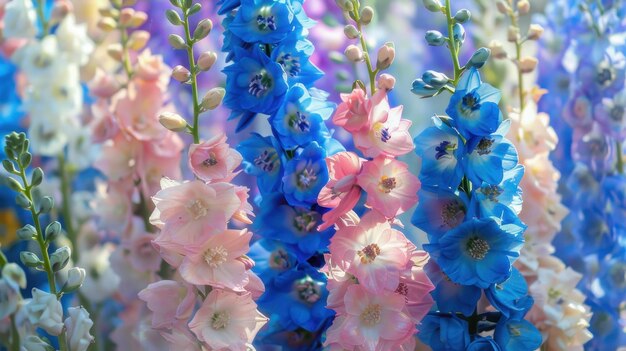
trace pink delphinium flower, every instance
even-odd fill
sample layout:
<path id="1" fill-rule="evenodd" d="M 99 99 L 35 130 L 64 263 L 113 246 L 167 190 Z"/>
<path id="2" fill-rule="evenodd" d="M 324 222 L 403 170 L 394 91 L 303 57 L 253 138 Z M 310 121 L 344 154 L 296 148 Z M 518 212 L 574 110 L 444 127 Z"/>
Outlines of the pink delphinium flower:
<path id="1" fill-rule="evenodd" d="M 210 285 L 214 287 L 231 289 L 240 292 L 245 292 L 244 286 L 248 283 L 248 277 L 245 264 L 239 258 L 248 252 L 252 233 L 245 230 L 227 230 L 221 233 L 209 237 L 207 240 L 185 248 L 190 252 L 182 261 L 179 271 L 183 279 L 188 282 L 195 285 Z"/>
<path id="2" fill-rule="evenodd" d="M 367 200 L 366 205 L 380 212 L 388 218 L 392 218 L 404 212 L 417 203 L 417 192 L 420 186 L 418 178 L 408 171 L 408 165 L 403 162 L 394 159 L 383 157 L 377 157 L 372 161 L 364 162 L 362 171 L 357 178 L 357 184 L 367 192 Z"/>
<path id="3" fill-rule="evenodd" d="M 415 250 L 415 246 L 407 240 L 402 233 L 392 228 L 385 218 L 376 212 L 370 211 L 362 218 L 358 226 L 351 226 L 340 229 L 331 239 L 330 250 L 332 260 L 349 273 L 353 274 L 361 284 L 371 291 L 378 292 L 388 289 L 395 290 L 399 283 L 400 271 L 407 267 L 411 253 Z"/>
<path id="4" fill-rule="evenodd" d="M 331 210 L 325 213 L 322 218 L 324 223 L 319 226 L 318 230 L 324 230 L 334 224 L 341 216 L 354 208 L 360 197 L 361 191 L 356 182 L 357 176 L 361 171 L 363 160 L 354 153 L 350 152 L 341 152 L 327 158 L 326 161 L 328 167 L 329 177 L 329 181 L 318 196 L 318 202 L 321 206 L 331 208 Z"/>
<path id="5" fill-rule="evenodd" d="M 259 330 L 268 320 L 257 310 L 257 306 L 249 294 L 242 295 L 217 289 L 213 289 L 208 295 L 194 317 L 189 323 L 189 327 L 199 340 L 215 350 L 221 350 L 246 351 L 246 343 L 251 343 Z"/>
<path id="6" fill-rule="evenodd" d="M 413 150 L 414 146 L 412 138 L 408 130 L 412 123 L 410 120 L 402 119 L 402 106 L 390 108 L 386 94 L 383 90 L 379 90 L 376 94 L 385 94 L 383 98 L 378 101 L 373 99 L 371 108 L 369 112 L 366 128 L 362 128 L 353 133 L 354 141 L 355 146 L 367 157 L 376 157 L 380 155 L 392 157 L 403 155 Z"/>
<path id="7" fill-rule="evenodd" d="M 148 308 L 152 313 L 152 327 L 156 329 L 168 329 L 175 325 L 181 321 L 187 321 L 191 316 L 196 301 L 196 297 L 193 286 L 170 280 L 161 280 L 149 285 L 138 294 L 139 298 L 147 303 Z"/>
<path id="8" fill-rule="evenodd" d="M 230 219 L 241 206 L 241 200 L 237 195 L 235 186 L 227 183 L 206 184 L 198 179 L 165 188 L 158 192 L 153 198 L 156 208 L 152 218 L 152 224 L 163 227 L 159 236 L 161 241 L 169 241 L 181 248 L 190 245 L 196 245 L 205 241 L 213 234 L 224 231 Z"/>
<path id="9" fill-rule="evenodd" d="M 394 344 L 403 342 L 407 337 L 411 337 L 416 331 L 415 324 L 409 316 L 404 312 L 405 302 L 404 296 L 391 292 L 387 292 L 376 294 L 369 292 L 360 285 L 349 286 L 345 295 L 346 306 L 345 320 L 341 326 L 340 337 L 344 346 L 349 345 L 353 348 L 358 347 L 363 350 L 372 351 L 379 350 L 380 343 L 386 341 Z"/>
<path id="10" fill-rule="evenodd" d="M 350 132 L 356 132 L 368 126 L 368 118 L 372 104 L 372 100 L 369 100 L 365 92 L 361 89 L 357 88 L 348 94 L 342 94 L 340 95 L 342 102 L 337 108 L 332 118 L 333 123 L 338 126 L 340 126 Z M 376 96 L 380 102 L 380 98 L 386 94 L 381 93 Z"/>
<path id="11" fill-rule="evenodd" d="M 207 141 L 199 144 L 191 144 L 189 151 L 189 156 L 188 161 L 189 167 L 197 177 L 207 182 L 228 182 L 238 174 L 232 172 L 241 164 L 242 158 L 241 154 L 229 146 L 226 142 L 227 138 L 224 134 L 219 134 Z"/>

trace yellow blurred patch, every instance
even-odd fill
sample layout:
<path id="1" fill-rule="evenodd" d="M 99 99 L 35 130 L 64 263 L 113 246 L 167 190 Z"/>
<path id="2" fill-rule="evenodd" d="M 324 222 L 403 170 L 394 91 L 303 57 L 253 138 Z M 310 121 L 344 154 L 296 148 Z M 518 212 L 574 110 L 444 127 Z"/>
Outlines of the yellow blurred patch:
<path id="1" fill-rule="evenodd" d="M 13 209 L 4 209 L 0 211 L 0 242 L 3 247 L 8 247 L 12 245 L 17 239 L 16 231 L 21 227 L 20 222 L 15 213 Z"/>

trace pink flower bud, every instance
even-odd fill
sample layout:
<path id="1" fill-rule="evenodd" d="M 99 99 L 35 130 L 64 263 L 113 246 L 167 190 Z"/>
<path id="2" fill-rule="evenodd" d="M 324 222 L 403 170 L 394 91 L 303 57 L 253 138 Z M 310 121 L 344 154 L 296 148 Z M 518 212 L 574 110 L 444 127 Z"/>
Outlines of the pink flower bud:
<path id="1" fill-rule="evenodd" d="M 199 56 L 197 64 L 199 69 L 203 71 L 207 71 L 208 70 L 213 66 L 217 59 L 217 54 L 214 52 L 206 51 L 208 52 L 204 52 Z"/>
<path id="2" fill-rule="evenodd" d="M 396 81 L 395 77 L 391 76 L 393 75 L 388 74 L 384 73 L 386 74 L 382 74 L 378 77 L 377 84 L 378 88 L 381 89 L 388 91 L 393 89 L 395 85 Z"/>
<path id="3" fill-rule="evenodd" d="M 182 83 L 182 82 L 186 82 L 190 79 L 191 75 L 190 71 L 186 68 L 180 65 L 176 65 L 178 66 L 175 66 L 172 72 L 172 78 Z"/>

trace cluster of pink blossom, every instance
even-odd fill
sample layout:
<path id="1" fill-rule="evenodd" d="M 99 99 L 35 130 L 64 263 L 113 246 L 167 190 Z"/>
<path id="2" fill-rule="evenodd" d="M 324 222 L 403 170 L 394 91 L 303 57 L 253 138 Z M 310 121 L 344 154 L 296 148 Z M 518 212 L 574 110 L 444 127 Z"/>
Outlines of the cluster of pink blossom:
<path id="1" fill-rule="evenodd" d="M 390 109 L 386 89 L 380 89 L 370 99 L 362 89 L 355 89 L 352 93 L 342 95 L 342 102 L 332 120 L 352 134 L 357 148 L 371 160 L 366 160 L 351 152 L 343 152 L 327 158 L 330 180 L 319 196 L 318 203 L 333 210 L 325 214 L 323 228 L 334 224 L 337 230 L 331 240 L 324 270 L 328 276 L 328 308 L 335 310 L 337 316 L 327 333 L 326 345 L 332 350 L 414 350 L 416 327 L 434 303 L 429 293 L 435 288 L 423 269 L 429 257 L 408 240 L 403 233 L 391 225 L 402 225 L 395 217 L 416 204 L 420 181 L 408 171 L 408 165 L 394 158 L 412 151 L 413 143 L 408 131 L 411 122 L 401 118 L 402 106 Z M 363 191 L 367 194 L 366 206 L 372 209 L 360 218 L 352 210 L 359 200 Z M 388 75 L 382 75 L 378 87 L 385 83 L 394 80 Z"/>
<path id="2" fill-rule="evenodd" d="M 535 299 L 535 303 L 526 318 L 542 332 L 545 346 L 549 349 L 583 350 L 583 346 L 592 336 L 588 329 L 591 316 L 589 307 L 584 304 L 585 296 L 576 287 L 582 276 L 553 255 L 555 251 L 552 242 L 555 236 L 561 229 L 561 222 L 568 212 L 567 208 L 561 203 L 561 196 L 557 192 L 557 186 L 560 175 L 548 157 L 558 143 L 557 135 L 549 124 L 550 116 L 544 113 L 538 113 L 536 104 L 530 100 L 522 112 L 512 111 L 509 115 L 511 119 L 511 139 L 518 150 L 520 163 L 525 166 L 525 173 L 520 185 L 524 193 L 524 203 L 520 217 L 528 227 L 525 236 L 525 246 L 516 265 L 528 282 L 530 295 Z"/>

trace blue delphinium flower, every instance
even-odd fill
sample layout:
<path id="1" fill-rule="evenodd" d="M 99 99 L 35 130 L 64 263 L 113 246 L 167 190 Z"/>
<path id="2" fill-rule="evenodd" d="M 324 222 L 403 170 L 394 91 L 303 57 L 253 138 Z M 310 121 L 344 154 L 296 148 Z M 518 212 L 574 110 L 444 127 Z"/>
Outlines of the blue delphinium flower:
<path id="1" fill-rule="evenodd" d="M 463 285 L 453 282 L 441 269 L 434 260 L 430 260 L 426 266 L 425 269 L 429 277 L 435 286 L 435 290 L 431 293 L 437 304 L 437 308 L 440 312 L 453 313 L 460 313 L 466 316 L 471 316 L 476 309 L 476 306 L 481 296 L 482 291 L 479 287 L 471 285 Z"/>
<path id="2" fill-rule="evenodd" d="M 498 106 L 501 96 L 500 91 L 488 84 L 482 82 L 477 69 L 472 68 L 464 74 L 456 87 L 456 91 L 452 96 L 446 112 L 453 120 L 455 125 L 461 134 L 467 139 L 473 136 L 486 136 L 495 132 L 498 128 L 502 119 L 502 115 Z"/>
<path id="3" fill-rule="evenodd" d="M 531 296 L 527 295 L 528 287 L 525 279 L 517 269 L 513 268 L 511 276 L 506 281 L 497 284 L 493 284 L 487 289 L 485 289 L 485 294 L 490 303 L 498 310 L 502 313 L 503 318 L 518 320 L 523 319 L 524 315 L 529 311 L 533 304 L 533 300 Z"/>
<path id="4" fill-rule="evenodd" d="M 333 318 L 333 313 L 325 308 L 327 292 L 325 277 L 315 270 L 324 265 L 323 254 L 335 229 L 316 232 L 325 210 L 316 205 L 319 192 L 329 179 L 325 158 L 344 149 L 324 123 L 332 114 L 335 106 L 326 101 L 327 93 L 317 89 L 312 85 L 324 74 L 309 60 L 314 50 L 313 44 L 307 40 L 308 30 L 314 23 L 307 15 L 302 6 L 303 0 L 221 0 L 219 13 L 227 15 L 222 23 L 225 29 L 223 51 L 227 53 L 227 61 L 232 62 L 224 70 L 227 76 L 224 104 L 232 110 L 231 118 L 238 118 L 237 131 L 267 120 L 272 136 L 253 135 L 239 145 L 238 149 L 242 155 L 244 171 L 257 177 L 257 184 L 260 196 L 254 201 L 258 207 L 254 230 L 261 239 L 252 245 L 250 255 L 257 263 L 254 269 L 266 286 L 266 292 L 259 300 L 260 310 L 270 317 L 271 322 L 257 336 L 254 344 L 262 348 L 276 348 L 306 350 L 321 349 L 323 335 Z"/>
<path id="5" fill-rule="evenodd" d="M 287 162 L 285 166 L 285 174 L 283 177 L 283 189 L 286 198 L 289 203 L 295 206 L 310 206 L 316 203 L 318 194 L 328 181 L 328 170 L 325 162 L 326 152 L 317 142 L 311 142 L 300 152 L 292 159 Z"/>
<path id="6" fill-rule="evenodd" d="M 255 46 L 251 51 L 235 48 L 236 63 L 228 66 L 223 70 L 227 76 L 226 85 L 226 90 L 231 93 L 226 95 L 224 101 L 226 106 L 234 111 L 239 111 L 244 110 L 259 113 L 270 114 L 276 111 L 279 107 L 288 89 L 285 72 L 280 64 L 273 62 L 263 53 L 259 47 Z"/>
<path id="7" fill-rule="evenodd" d="M 538 330 L 529 322 L 523 319 L 507 319 L 502 317 L 495 328 L 494 339 L 501 348 L 502 350 L 513 351 L 517 351 L 536 350 L 542 345 L 542 337 Z"/>
<path id="8" fill-rule="evenodd" d="M 471 342 L 465 350 L 468 351 L 500 351 L 504 349 L 499 346 L 493 338 L 489 337 L 478 337 L 473 341 Z"/>
<path id="9" fill-rule="evenodd" d="M 495 283 L 502 283 L 510 276 L 512 262 L 519 256 L 519 252 L 523 245 L 522 233 L 525 228 L 521 226 L 503 226 L 494 219 L 490 218 L 484 219 L 478 219 L 474 218 L 447 232 L 436 241 L 423 246 L 441 267 L 444 272 L 455 282 L 465 285 L 474 285 L 484 289 Z"/>
<path id="10" fill-rule="evenodd" d="M 457 132 L 438 118 L 436 116 L 433 120 L 437 126 L 429 127 L 414 139 L 415 147 L 415 151 L 422 159 L 422 166 L 419 177 L 423 185 L 436 186 L 444 188 L 456 189 L 463 178 L 463 159 L 466 153 L 464 144 Z"/>
<path id="11" fill-rule="evenodd" d="M 465 350 L 470 343 L 470 336 L 468 332 L 468 326 L 466 321 L 452 314 L 440 314 L 436 313 L 427 315 L 422 321 L 420 328 L 419 338 L 434 350 L 443 351 L 452 351 Z"/>
<path id="12" fill-rule="evenodd" d="M 473 206 L 477 203 L 477 211 L 484 217 L 508 218 L 508 221 L 515 221 L 514 217 L 518 215 L 522 208 L 522 189 L 518 186 L 524 173 L 524 166 L 518 165 L 511 170 L 504 172 L 502 181 L 498 184 L 492 184 L 484 182 L 475 190 L 472 199 Z"/>
<path id="13" fill-rule="evenodd" d="M 464 222 L 468 211 L 469 203 L 466 193 L 445 189 L 422 187 L 417 194 L 421 204 L 416 209 L 412 217 L 411 222 L 417 227 L 426 232 L 431 242 L 436 241 L 435 237 L 439 237 Z"/>
<path id="14" fill-rule="evenodd" d="M 291 148 L 307 144 L 314 141 L 318 143 L 322 143 L 329 138 L 329 133 L 328 129 L 324 123 L 330 116 L 334 109 L 334 105 L 318 98 L 311 96 L 305 86 L 301 84 L 295 84 L 289 90 L 285 100 L 281 106 L 271 118 L 270 122 L 275 129 L 282 144 L 285 148 Z"/>

